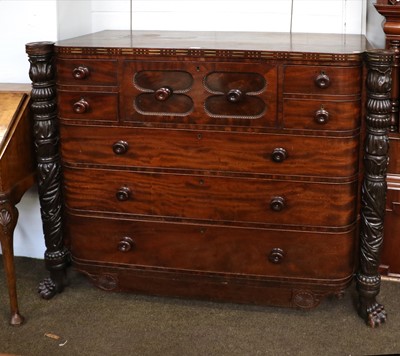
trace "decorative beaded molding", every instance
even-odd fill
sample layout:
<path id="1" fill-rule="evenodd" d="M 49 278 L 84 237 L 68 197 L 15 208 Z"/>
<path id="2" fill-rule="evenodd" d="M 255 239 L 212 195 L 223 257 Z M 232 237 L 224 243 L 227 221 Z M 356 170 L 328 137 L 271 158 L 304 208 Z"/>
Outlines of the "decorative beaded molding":
<path id="1" fill-rule="evenodd" d="M 201 49 L 162 49 L 140 48 L 99 48 L 77 47 L 59 47 L 55 46 L 55 52 L 61 55 L 97 55 L 118 56 L 122 55 L 133 56 L 157 56 L 161 57 L 166 56 L 205 57 L 228 58 L 253 59 L 291 60 L 307 60 L 330 61 L 361 61 L 362 53 L 341 54 L 319 53 L 276 52 L 268 51 L 213 50 Z"/>

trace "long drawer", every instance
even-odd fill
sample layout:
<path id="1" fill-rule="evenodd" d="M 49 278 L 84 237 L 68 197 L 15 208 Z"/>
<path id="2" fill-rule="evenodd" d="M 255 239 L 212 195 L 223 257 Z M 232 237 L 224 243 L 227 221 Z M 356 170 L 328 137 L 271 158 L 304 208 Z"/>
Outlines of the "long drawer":
<path id="1" fill-rule="evenodd" d="M 155 222 L 149 222 L 76 216 L 72 214 L 67 214 L 66 237 L 69 242 L 73 258 L 104 264 L 109 263 L 121 265 L 156 266 L 159 270 L 164 268 L 230 274 L 238 274 L 302 278 L 341 279 L 353 274 L 354 264 L 353 250 L 356 242 L 354 231 L 332 234 L 251 229 Z"/>
<path id="2" fill-rule="evenodd" d="M 140 215 L 169 217 L 191 219 L 242 222 L 340 227 L 352 224 L 356 217 L 357 182 L 340 184 L 300 182 L 285 180 L 266 180 L 246 178 L 234 178 L 197 175 L 183 175 L 159 173 L 151 173 L 96 169 L 69 168 L 64 167 L 65 199 L 66 203 L 71 209 L 122 213 Z"/>
<path id="3" fill-rule="evenodd" d="M 331 177 L 339 178 L 354 176 L 358 171 L 359 135 L 348 137 L 329 137 L 233 132 L 225 132 L 137 128 L 92 126 L 78 126 L 65 124 L 61 124 L 62 155 L 65 162 L 115 166 L 184 169 L 208 171 L 243 172 L 281 175 Z"/>

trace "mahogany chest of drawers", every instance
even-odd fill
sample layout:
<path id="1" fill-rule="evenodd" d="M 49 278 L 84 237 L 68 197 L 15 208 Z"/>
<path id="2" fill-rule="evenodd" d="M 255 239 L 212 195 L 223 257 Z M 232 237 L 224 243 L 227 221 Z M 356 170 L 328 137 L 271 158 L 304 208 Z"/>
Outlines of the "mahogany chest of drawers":
<path id="1" fill-rule="evenodd" d="M 43 173 L 41 197 L 47 246 L 46 263 L 53 276 L 39 287 L 43 296 L 48 298 L 62 289 L 65 277 L 62 272 L 70 256 L 77 269 L 87 274 L 97 286 L 103 289 L 305 308 L 315 307 L 327 294 L 340 296 L 353 279 L 361 255 L 360 271 L 357 277 L 360 300 L 359 312 L 373 326 L 385 320 L 385 310 L 374 300 L 379 291 L 379 278 L 375 264 L 380 252 L 369 248 L 380 246 L 382 217 L 371 206 L 370 200 L 384 202 L 385 188 L 387 103 L 390 87 L 390 53 L 373 51 L 366 55 L 368 44 L 363 36 L 303 35 L 251 33 L 198 33 L 105 31 L 57 43 L 36 43 L 27 45 L 36 100 L 37 144 L 39 167 Z M 38 133 L 47 119 L 46 130 Z M 364 167 L 367 175 L 362 189 Z"/>

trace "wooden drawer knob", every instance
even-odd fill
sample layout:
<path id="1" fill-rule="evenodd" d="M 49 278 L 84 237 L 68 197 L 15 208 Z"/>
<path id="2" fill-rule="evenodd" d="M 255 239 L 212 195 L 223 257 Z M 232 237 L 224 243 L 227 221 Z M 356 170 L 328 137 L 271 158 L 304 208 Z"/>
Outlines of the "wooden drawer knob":
<path id="1" fill-rule="evenodd" d="M 279 196 L 277 197 L 272 198 L 270 202 L 270 206 L 271 210 L 278 212 L 281 211 L 285 208 L 286 204 L 285 199 L 282 197 Z"/>
<path id="2" fill-rule="evenodd" d="M 322 108 L 315 112 L 315 116 L 314 117 L 316 123 L 323 125 L 327 124 L 327 123 L 329 120 L 329 112 L 326 110 Z"/>
<path id="3" fill-rule="evenodd" d="M 90 107 L 88 102 L 83 98 L 73 104 L 73 111 L 78 114 L 82 114 L 86 113 L 89 109 Z"/>
<path id="4" fill-rule="evenodd" d="M 287 151 L 283 148 L 275 148 L 272 153 L 271 156 L 272 160 L 277 163 L 280 163 L 284 161 L 288 156 Z"/>
<path id="5" fill-rule="evenodd" d="M 171 96 L 173 92 L 171 88 L 167 87 L 163 87 L 157 90 L 156 89 L 155 95 L 155 99 L 159 101 L 165 101 Z"/>
<path id="6" fill-rule="evenodd" d="M 231 89 L 226 95 L 227 100 L 232 103 L 236 103 L 242 100 L 243 96 L 243 94 L 241 90 L 237 89 Z"/>
<path id="7" fill-rule="evenodd" d="M 118 140 L 120 141 L 115 142 L 112 147 L 114 153 L 118 155 L 120 155 L 125 154 L 128 150 L 129 146 L 127 142 L 122 140 Z"/>
<path id="8" fill-rule="evenodd" d="M 315 83 L 319 88 L 324 89 L 329 87 L 331 83 L 331 81 L 329 77 L 326 73 L 322 71 L 315 79 Z"/>
<path id="9" fill-rule="evenodd" d="M 116 193 L 116 197 L 118 201 L 127 201 L 131 196 L 131 192 L 130 188 L 126 187 L 120 187 Z"/>
<path id="10" fill-rule="evenodd" d="M 89 69 L 85 66 L 77 66 L 79 67 L 74 68 L 72 72 L 73 77 L 78 80 L 82 80 L 87 78 L 88 77 L 90 73 Z"/>
<path id="11" fill-rule="evenodd" d="M 117 248 L 118 246 L 118 250 L 122 252 L 128 252 L 135 248 L 135 243 L 133 239 L 129 237 L 123 237 L 119 242 Z"/>
<path id="12" fill-rule="evenodd" d="M 268 260 L 272 263 L 276 264 L 280 264 L 283 260 L 285 256 L 285 255 L 284 251 L 280 248 L 273 248 L 270 253 L 268 257 Z"/>

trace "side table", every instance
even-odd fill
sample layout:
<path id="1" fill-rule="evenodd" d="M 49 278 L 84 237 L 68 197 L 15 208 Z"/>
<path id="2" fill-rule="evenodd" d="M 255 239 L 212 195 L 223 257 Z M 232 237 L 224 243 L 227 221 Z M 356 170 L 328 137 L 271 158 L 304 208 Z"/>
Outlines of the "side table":
<path id="1" fill-rule="evenodd" d="M 23 91 L 17 91 L 24 88 L 5 85 L 0 85 L 0 240 L 3 256 L 10 301 L 11 316 L 10 321 L 10 325 L 21 325 L 25 319 L 19 314 L 17 298 L 13 248 L 13 234 L 18 218 L 18 211 L 15 206 L 21 199 L 26 190 L 34 184 L 35 178 L 35 164 L 33 152 L 32 128 L 31 124 L 29 106 L 30 96 Z"/>

